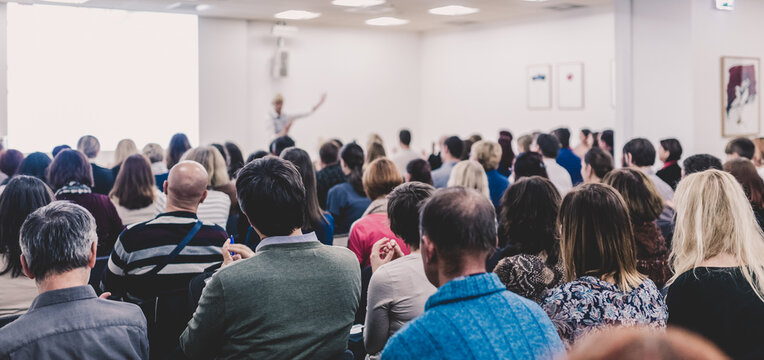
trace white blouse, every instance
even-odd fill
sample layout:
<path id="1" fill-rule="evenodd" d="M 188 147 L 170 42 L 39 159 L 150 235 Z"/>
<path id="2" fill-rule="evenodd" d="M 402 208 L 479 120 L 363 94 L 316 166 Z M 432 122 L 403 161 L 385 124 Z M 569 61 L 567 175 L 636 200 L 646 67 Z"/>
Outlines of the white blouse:
<path id="1" fill-rule="evenodd" d="M 156 190 L 156 197 L 154 202 L 150 205 L 140 209 L 129 209 L 120 205 L 118 199 L 114 198 L 111 199 L 122 221 L 123 225 L 127 226 L 138 223 L 150 220 L 157 216 L 159 214 L 165 211 L 166 205 L 166 195 L 157 189 Z"/>

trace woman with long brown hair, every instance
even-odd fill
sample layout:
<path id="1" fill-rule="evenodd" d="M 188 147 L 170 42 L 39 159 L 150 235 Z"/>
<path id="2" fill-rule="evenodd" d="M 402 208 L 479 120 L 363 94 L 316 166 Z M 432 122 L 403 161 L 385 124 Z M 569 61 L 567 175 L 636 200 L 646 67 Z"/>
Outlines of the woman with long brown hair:
<path id="1" fill-rule="evenodd" d="M 148 160 L 143 154 L 135 154 L 127 157 L 124 161 L 109 196 L 125 226 L 150 220 L 160 213 L 164 212 L 166 203 L 166 197 L 156 186 L 154 177 Z"/>
<path id="2" fill-rule="evenodd" d="M 750 203 L 756 217 L 758 223 L 764 230 L 764 180 L 760 177 L 754 164 L 750 160 L 738 158 L 724 163 L 723 170 L 734 176 L 737 181 L 741 184 L 742 188 Z"/>

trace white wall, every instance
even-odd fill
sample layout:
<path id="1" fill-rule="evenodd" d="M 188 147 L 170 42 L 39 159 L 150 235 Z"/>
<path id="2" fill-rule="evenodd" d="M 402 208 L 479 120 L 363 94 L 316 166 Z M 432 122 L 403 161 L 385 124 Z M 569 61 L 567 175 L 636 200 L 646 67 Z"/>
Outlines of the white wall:
<path id="1" fill-rule="evenodd" d="M 457 134 L 464 137 L 477 132 L 488 138 L 496 138 L 500 129 L 510 129 L 516 136 L 536 130 L 547 131 L 562 125 L 569 126 L 574 134 L 571 140 L 572 145 L 577 144 L 576 130 L 584 126 L 596 130 L 614 127 L 615 110 L 611 104 L 611 77 L 610 62 L 614 55 L 614 19 L 612 11 L 599 9 L 580 12 L 567 12 L 561 16 L 515 24 L 461 29 L 445 32 L 427 33 L 422 38 L 422 126 L 425 138 L 436 139 L 443 134 Z M 584 62 L 584 110 L 558 110 L 557 105 L 557 84 L 553 82 L 553 108 L 549 110 L 529 110 L 527 105 L 525 76 L 527 64 L 554 64 L 552 77 L 556 79 L 557 63 Z"/>
<path id="2" fill-rule="evenodd" d="M 0 3 L 0 142 L 7 134 L 7 16 L 6 3 Z"/>

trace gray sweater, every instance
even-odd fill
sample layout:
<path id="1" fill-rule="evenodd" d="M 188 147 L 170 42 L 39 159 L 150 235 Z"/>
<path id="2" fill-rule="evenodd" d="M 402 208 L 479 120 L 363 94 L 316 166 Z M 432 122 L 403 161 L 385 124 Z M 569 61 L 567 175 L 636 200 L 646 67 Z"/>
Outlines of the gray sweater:
<path id="1" fill-rule="evenodd" d="M 246 358 L 271 359 L 324 359 L 337 358 L 346 349 L 349 333 L 359 304 L 361 280 L 357 258 L 348 249 L 323 245 L 317 241 L 310 241 L 267 245 L 260 247 L 252 258 L 234 263 L 215 274 L 206 286 L 197 309 L 180 339 L 180 345 L 186 355 L 193 359 L 215 358 L 220 359 Z"/>

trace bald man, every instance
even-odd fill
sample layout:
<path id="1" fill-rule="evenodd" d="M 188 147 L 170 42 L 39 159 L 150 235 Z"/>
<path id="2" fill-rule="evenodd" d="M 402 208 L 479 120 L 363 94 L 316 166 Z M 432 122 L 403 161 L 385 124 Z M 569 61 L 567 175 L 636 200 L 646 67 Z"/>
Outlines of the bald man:
<path id="1" fill-rule="evenodd" d="M 186 312 L 189 281 L 208 267 L 220 262 L 221 247 L 228 237 L 225 230 L 217 225 L 202 223 L 197 217 L 198 206 L 206 199 L 208 178 L 207 172 L 199 163 L 192 161 L 183 161 L 174 166 L 163 186 L 167 199 L 166 211 L 149 221 L 129 226 L 119 237 L 108 263 L 108 268 L 102 282 L 102 288 L 111 293 L 116 297 L 143 304 L 144 312 L 154 310 L 154 299 L 161 298 L 160 304 L 179 304 L 169 308 L 178 311 L 163 317 L 160 309 L 160 323 L 154 325 L 156 330 L 149 335 L 151 358 L 165 358 L 178 344 L 178 338 L 191 316 L 191 312 Z"/>

